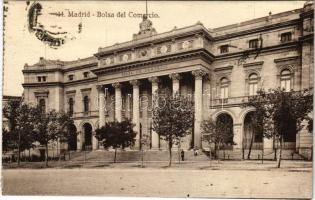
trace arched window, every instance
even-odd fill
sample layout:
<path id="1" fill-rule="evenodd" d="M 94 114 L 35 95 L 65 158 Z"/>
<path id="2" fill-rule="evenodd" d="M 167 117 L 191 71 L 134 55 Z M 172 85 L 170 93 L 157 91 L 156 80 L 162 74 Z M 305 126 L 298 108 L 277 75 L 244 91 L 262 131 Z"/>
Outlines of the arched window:
<path id="1" fill-rule="evenodd" d="M 220 93 L 221 99 L 225 99 L 229 97 L 228 96 L 229 90 L 228 92 L 229 86 L 229 82 L 227 78 L 222 78 L 220 81 Z"/>
<path id="2" fill-rule="evenodd" d="M 84 103 L 84 112 L 88 112 L 89 110 L 89 100 L 88 96 L 84 96 L 84 101 L 83 99 Z"/>
<path id="3" fill-rule="evenodd" d="M 285 69 L 281 72 L 280 83 L 280 87 L 286 91 L 286 92 L 290 92 L 291 88 L 291 74 L 290 70 L 286 69 Z"/>
<path id="4" fill-rule="evenodd" d="M 40 99 L 39 102 L 39 107 L 42 113 L 45 113 L 46 111 L 46 104 L 45 99 Z"/>
<path id="5" fill-rule="evenodd" d="M 257 94 L 258 81 L 258 77 L 256 73 L 253 73 L 249 75 L 249 95 L 252 96 Z"/>
<path id="6" fill-rule="evenodd" d="M 71 117 L 73 115 L 74 107 L 74 102 L 73 98 L 69 98 L 69 113 Z"/>

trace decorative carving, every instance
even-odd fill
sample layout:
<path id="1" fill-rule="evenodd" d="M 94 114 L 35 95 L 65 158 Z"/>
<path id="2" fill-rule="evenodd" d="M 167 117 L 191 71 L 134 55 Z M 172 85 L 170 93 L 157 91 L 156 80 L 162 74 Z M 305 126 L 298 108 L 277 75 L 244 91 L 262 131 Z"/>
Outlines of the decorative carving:
<path id="1" fill-rule="evenodd" d="M 195 79 L 202 79 L 204 75 L 205 77 L 206 73 L 204 70 L 195 70 L 193 71 L 192 72 L 192 73 L 195 77 Z"/>
<path id="2" fill-rule="evenodd" d="M 121 83 L 117 82 L 115 83 L 114 83 L 111 85 L 115 88 L 121 88 Z"/>
<path id="3" fill-rule="evenodd" d="M 140 81 L 138 80 L 132 80 L 130 81 L 129 81 L 132 86 L 139 86 L 140 85 Z"/>

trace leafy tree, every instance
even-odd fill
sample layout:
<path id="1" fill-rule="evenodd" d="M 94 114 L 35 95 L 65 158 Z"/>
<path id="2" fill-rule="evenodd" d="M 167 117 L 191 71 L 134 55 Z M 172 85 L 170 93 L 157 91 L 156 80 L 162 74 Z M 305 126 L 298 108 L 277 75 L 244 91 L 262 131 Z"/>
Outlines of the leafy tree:
<path id="1" fill-rule="evenodd" d="M 108 148 L 111 147 L 115 149 L 114 162 L 115 163 L 116 163 L 117 151 L 118 147 L 123 149 L 130 146 L 134 145 L 135 141 L 135 138 L 137 134 L 133 129 L 134 126 L 129 119 L 125 119 L 125 120 L 121 122 L 115 121 L 106 123 L 105 125 L 100 128 L 96 129 L 96 138 L 103 144 L 104 148 Z"/>
<path id="2" fill-rule="evenodd" d="M 292 91 L 290 92 L 286 92 L 282 89 L 278 88 L 267 91 L 268 93 L 263 90 L 258 91 L 257 95 L 249 98 L 249 102 L 245 105 L 256 108 L 260 113 L 262 119 L 260 122 L 264 133 L 263 136 L 269 138 L 275 138 L 277 143 L 279 144 L 279 149 L 277 159 L 277 167 L 280 168 L 281 163 L 282 149 L 285 137 L 291 134 L 295 134 L 302 128 L 301 123 L 304 119 L 308 119 L 308 114 L 312 112 L 313 106 L 313 97 L 308 90 L 301 91 L 297 92 Z"/>
<path id="3" fill-rule="evenodd" d="M 212 154 L 211 149 L 211 145 L 214 144 L 214 154 L 217 159 L 218 157 L 217 152 L 222 146 L 228 144 L 226 143 L 230 143 L 234 144 L 233 141 L 233 134 L 231 134 L 233 127 L 229 126 L 229 124 L 228 119 L 224 119 L 227 117 L 222 116 L 224 117 L 216 121 L 214 121 L 210 118 L 206 120 L 203 120 L 201 124 L 202 134 L 203 134 L 202 139 L 208 143 L 209 147 L 209 151 L 210 165 L 211 165 Z"/>
<path id="4" fill-rule="evenodd" d="M 64 141 L 68 137 L 68 133 L 67 129 L 73 122 L 73 120 L 71 120 L 69 115 L 63 112 L 58 112 L 54 110 L 51 110 L 46 113 L 42 112 L 42 111 L 39 107 L 37 108 L 36 108 L 34 112 L 34 116 L 36 116 L 35 127 L 34 132 L 35 130 L 35 135 L 36 139 L 41 145 L 45 146 L 45 163 L 47 167 L 48 165 L 48 145 L 51 143 L 55 142 L 59 139 Z"/>
<path id="5" fill-rule="evenodd" d="M 34 109 L 26 104 L 23 103 L 22 100 L 10 100 L 3 108 L 3 113 L 4 117 L 8 119 L 8 131 L 3 133 L 5 133 L 5 137 L 3 138 L 3 142 L 6 146 L 14 149 L 18 148 L 18 165 L 20 164 L 21 152 L 30 148 L 34 147 L 34 141 L 35 141 L 33 132 L 34 126 L 34 115 L 32 114 Z"/>
<path id="6" fill-rule="evenodd" d="M 156 99 L 154 98 L 152 109 L 153 130 L 159 134 L 163 140 L 167 141 L 168 145 L 169 153 L 169 166 L 171 166 L 172 160 L 172 149 L 173 145 L 179 142 L 181 137 L 185 137 L 187 134 L 191 134 L 194 118 L 193 102 L 188 98 L 177 94 L 173 95 L 171 93 L 168 89 L 163 89 Z"/>
<path id="7" fill-rule="evenodd" d="M 2 129 L 2 150 L 5 154 L 8 151 L 16 149 L 16 142 L 12 136 L 13 136 L 7 129 L 3 128 Z"/>

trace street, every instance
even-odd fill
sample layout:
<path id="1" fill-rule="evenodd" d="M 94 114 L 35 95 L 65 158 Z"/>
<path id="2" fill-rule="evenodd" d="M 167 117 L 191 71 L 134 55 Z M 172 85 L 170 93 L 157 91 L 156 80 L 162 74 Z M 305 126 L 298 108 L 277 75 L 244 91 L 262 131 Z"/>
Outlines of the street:
<path id="1" fill-rule="evenodd" d="M 261 169 L 255 170 L 233 169 L 205 169 L 151 168 L 138 168 L 128 166 L 128 168 L 84 168 L 62 169 L 3 169 L 3 195 L 84 195 L 107 196 L 139 196 L 162 197 L 217 197 L 234 198 L 238 197 L 249 198 L 311 198 L 312 192 L 312 173 L 311 168 L 304 170 L 297 170 L 279 169 L 265 170 Z"/>

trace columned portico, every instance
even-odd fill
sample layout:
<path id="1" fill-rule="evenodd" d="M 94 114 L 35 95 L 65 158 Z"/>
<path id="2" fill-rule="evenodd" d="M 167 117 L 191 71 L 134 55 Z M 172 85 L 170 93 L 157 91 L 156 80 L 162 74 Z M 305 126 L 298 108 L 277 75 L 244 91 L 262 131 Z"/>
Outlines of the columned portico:
<path id="1" fill-rule="evenodd" d="M 158 77 L 151 77 L 148 79 L 152 84 L 152 110 L 154 105 L 155 106 L 153 102 L 154 102 L 154 98 L 157 98 L 158 87 L 159 79 Z M 152 148 L 154 149 L 158 149 L 159 147 L 159 136 L 153 129 L 152 132 Z"/>
<path id="2" fill-rule="evenodd" d="M 191 73 L 195 76 L 195 83 L 194 102 L 195 106 L 194 133 L 194 148 L 198 148 L 197 149 L 201 148 L 202 141 L 201 140 L 201 131 L 202 111 L 202 105 L 203 107 L 202 98 L 202 83 L 203 77 L 206 73 L 202 70 L 196 70 Z"/>
<path id="3" fill-rule="evenodd" d="M 122 120 L 122 115 L 121 111 L 122 107 L 122 102 L 121 87 L 121 83 L 115 83 L 111 85 L 115 88 L 115 120 L 118 120 L 116 121 L 121 122 Z"/>
<path id="4" fill-rule="evenodd" d="M 140 147 L 140 119 L 139 98 L 139 89 L 140 81 L 136 80 L 134 80 L 130 81 L 130 83 L 133 87 L 133 101 L 132 113 L 133 111 L 132 123 L 135 124 L 134 129 L 135 133 L 136 131 L 137 133 L 136 139 L 135 146 L 137 149 Z"/>

